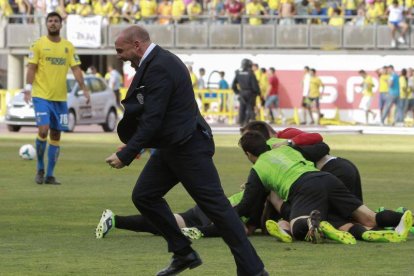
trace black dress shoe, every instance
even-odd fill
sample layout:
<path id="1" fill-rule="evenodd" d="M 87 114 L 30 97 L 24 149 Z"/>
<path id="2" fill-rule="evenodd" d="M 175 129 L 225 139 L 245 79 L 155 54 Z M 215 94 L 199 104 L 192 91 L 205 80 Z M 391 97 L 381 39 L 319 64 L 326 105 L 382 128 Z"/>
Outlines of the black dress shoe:
<path id="1" fill-rule="evenodd" d="M 171 261 L 170 265 L 159 272 L 158 271 L 157 276 L 160 276 L 175 275 L 183 271 L 188 268 L 191 269 L 197 267 L 202 264 L 202 261 L 198 254 L 195 251 L 185 256 L 181 256 L 174 254 Z"/>

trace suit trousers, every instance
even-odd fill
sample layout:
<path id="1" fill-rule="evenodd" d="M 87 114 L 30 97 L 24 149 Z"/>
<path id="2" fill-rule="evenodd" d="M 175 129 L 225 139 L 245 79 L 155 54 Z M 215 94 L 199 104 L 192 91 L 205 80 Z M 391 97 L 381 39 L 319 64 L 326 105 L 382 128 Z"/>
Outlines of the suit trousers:
<path id="1" fill-rule="evenodd" d="M 198 128 L 190 139 L 183 144 L 159 149 L 151 156 L 140 175 L 133 190 L 132 199 L 137 208 L 161 233 L 167 242 L 169 252 L 175 252 L 192 244 L 181 232 L 177 224 L 174 216 L 163 196 L 180 181 L 186 190 L 192 197 L 200 208 L 217 227 L 224 240 L 231 250 L 237 266 L 237 275 L 255 275 L 262 271 L 264 266 L 247 237 L 243 226 L 238 216 L 231 206 L 223 191 L 218 174 L 212 159 L 214 152 L 214 142 L 210 134 Z"/>

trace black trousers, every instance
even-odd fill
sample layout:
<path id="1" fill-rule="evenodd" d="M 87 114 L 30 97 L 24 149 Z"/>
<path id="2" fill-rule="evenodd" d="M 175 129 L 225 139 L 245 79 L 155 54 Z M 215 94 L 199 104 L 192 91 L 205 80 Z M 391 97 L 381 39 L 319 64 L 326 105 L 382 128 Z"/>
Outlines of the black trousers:
<path id="1" fill-rule="evenodd" d="M 323 166 L 321 170 L 332 174 L 339 178 L 348 189 L 353 194 L 359 199 L 363 201 L 361 182 L 361 178 L 358 170 L 356 166 L 350 161 L 346 159 L 337 157 L 337 158 L 331 160 Z"/>
<path id="2" fill-rule="evenodd" d="M 239 109 L 239 124 L 243 126 L 243 125 L 247 124 L 250 120 L 254 120 L 255 118 L 255 114 L 254 109 L 256 102 L 256 95 L 249 91 L 240 91 L 239 96 L 239 104 L 240 102 Z"/>
<path id="3" fill-rule="evenodd" d="M 175 252 L 192 244 L 181 232 L 169 207 L 163 196 L 179 182 L 181 183 L 200 208 L 218 228 L 224 240 L 231 250 L 236 262 L 238 275 L 254 275 L 262 271 L 264 266 L 246 235 L 242 223 L 230 204 L 223 191 L 218 174 L 212 159 L 214 152 L 214 143 L 212 138 L 201 130 L 197 129 L 189 140 L 183 144 L 163 149 L 159 149 L 151 156 L 138 179 L 133 191 L 132 198 L 135 205 L 142 215 L 148 219 L 161 233 L 168 243 L 168 251 Z"/>
<path id="4" fill-rule="evenodd" d="M 322 172 L 310 172 L 301 176 L 291 187 L 289 193 L 288 200 L 291 204 L 290 216 L 290 220 L 301 216 L 305 216 L 310 214 L 312 210 L 319 210 L 321 213 L 321 219 L 330 221 L 334 219 L 337 220 L 341 219 L 344 222 L 348 222 L 353 212 L 363 204 L 355 195 L 351 193 L 343 183 L 336 177 L 330 173 Z"/>

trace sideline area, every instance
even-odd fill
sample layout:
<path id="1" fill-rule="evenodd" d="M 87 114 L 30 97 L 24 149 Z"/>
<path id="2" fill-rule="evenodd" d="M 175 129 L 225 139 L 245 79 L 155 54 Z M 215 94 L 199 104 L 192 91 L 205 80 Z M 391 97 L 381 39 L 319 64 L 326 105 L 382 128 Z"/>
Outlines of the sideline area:
<path id="1" fill-rule="evenodd" d="M 333 125 L 323 126 L 307 126 L 303 125 L 299 126 L 295 125 L 272 125 L 275 130 L 281 130 L 285 128 L 290 127 L 298 128 L 305 131 L 310 132 L 315 132 L 329 134 L 363 134 L 402 135 L 414 135 L 414 127 L 407 127 L 385 126 L 366 126 L 362 125 L 340 126 Z M 239 126 L 226 126 L 218 124 L 211 124 L 212 129 L 214 134 L 235 134 L 239 133 Z"/>
<path id="2" fill-rule="evenodd" d="M 374 126 L 354 125 L 344 126 L 330 125 L 326 126 L 292 125 L 280 125 L 272 124 L 273 128 L 278 131 L 290 127 L 298 128 L 308 132 L 317 132 L 323 134 L 369 134 L 392 135 L 414 135 L 414 127 L 379 126 Z M 230 126 L 225 124 L 212 123 L 214 124 L 210 124 L 214 134 L 239 134 L 239 125 L 234 125 Z M 102 127 L 98 125 L 80 125 L 76 126 L 75 133 L 99 133 L 103 134 L 116 135 L 116 132 L 112 132 L 106 133 L 102 131 Z M 10 134 L 14 135 L 18 134 L 25 135 L 32 133 L 36 133 L 36 127 L 23 127 L 20 132 L 8 132 L 6 125 L 2 122 L 0 122 L 0 135 L 2 136 Z"/>

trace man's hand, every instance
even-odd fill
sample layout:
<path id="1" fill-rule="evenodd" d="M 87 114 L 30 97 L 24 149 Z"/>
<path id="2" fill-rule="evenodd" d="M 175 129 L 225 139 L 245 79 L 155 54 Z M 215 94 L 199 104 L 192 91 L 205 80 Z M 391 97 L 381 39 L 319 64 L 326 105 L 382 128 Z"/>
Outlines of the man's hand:
<path id="1" fill-rule="evenodd" d="M 83 90 L 83 95 L 86 99 L 86 103 L 87 105 L 90 104 L 90 93 L 89 89 L 85 87 Z"/>
<path id="2" fill-rule="evenodd" d="M 105 162 L 109 164 L 112 168 L 120 169 L 124 167 L 125 166 L 122 162 L 117 156 L 116 153 L 113 153 L 112 155 L 105 159 Z"/>
<path id="3" fill-rule="evenodd" d="M 23 90 L 22 92 L 24 95 L 24 100 L 28 105 L 29 103 L 32 99 L 31 91 L 27 90 Z"/>

